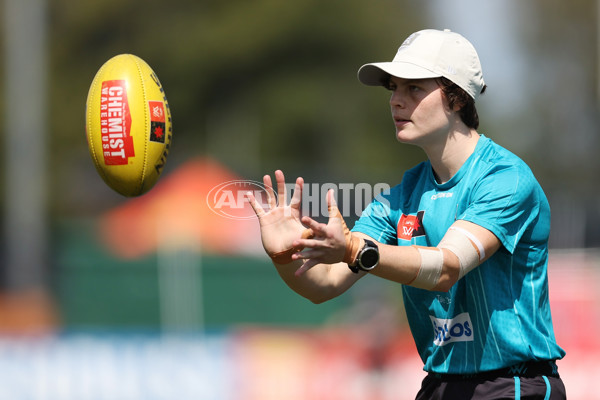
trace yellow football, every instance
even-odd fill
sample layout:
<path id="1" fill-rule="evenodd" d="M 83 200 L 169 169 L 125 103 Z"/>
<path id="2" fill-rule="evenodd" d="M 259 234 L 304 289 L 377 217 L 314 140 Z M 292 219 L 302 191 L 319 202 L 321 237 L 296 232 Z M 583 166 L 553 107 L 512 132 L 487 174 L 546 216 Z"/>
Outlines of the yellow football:
<path id="1" fill-rule="evenodd" d="M 164 90 L 157 76 L 150 66 L 140 58 L 131 54 L 122 54 L 109 59 L 97 72 L 90 87 L 86 104 L 86 132 L 89 151 L 98 172 L 107 185 L 124 196 L 138 196 L 150 190 L 158 180 L 166 162 L 172 138 L 172 122 L 170 110 Z"/>

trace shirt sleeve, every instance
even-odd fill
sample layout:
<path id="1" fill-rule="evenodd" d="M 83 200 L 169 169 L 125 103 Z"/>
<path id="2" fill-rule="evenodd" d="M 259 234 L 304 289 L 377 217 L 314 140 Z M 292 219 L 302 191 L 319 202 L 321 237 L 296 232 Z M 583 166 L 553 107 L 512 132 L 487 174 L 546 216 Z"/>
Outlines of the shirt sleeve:
<path id="1" fill-rule="evenodd" d="M 397 244 L 396 226 L 392 219 L 392 211 L 390 205 L 392 196 L 383 194 L 376 197 L 364 210 L 352 229 L 353 232 L 361 232 L 384 244 Z"/>
<path id="2" fill-rule="evenodd" d="M 470 221 L 489 230 L 497 236 L 503 245 L 509 252 L 513 253 L 519 241 L 529 226 L 537 217 L 539 211 L 538 190 L 539 186 L 532 173 L 516 166 L 497 166 L 480 180 L 475 186 L 471 194 L 469 205 L 459 219 Z"/>

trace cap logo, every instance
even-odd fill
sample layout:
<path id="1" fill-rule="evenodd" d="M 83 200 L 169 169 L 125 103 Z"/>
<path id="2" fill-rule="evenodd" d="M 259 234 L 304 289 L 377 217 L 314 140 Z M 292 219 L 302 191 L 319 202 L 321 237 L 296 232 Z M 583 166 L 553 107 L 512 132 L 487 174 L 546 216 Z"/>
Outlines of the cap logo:
<path id="1" fill-rule="evenodd" d="M 420 34 L 420 32 L 416 32 L 412 34 L 402 43 L 401 47 L 409 46 Z"/>

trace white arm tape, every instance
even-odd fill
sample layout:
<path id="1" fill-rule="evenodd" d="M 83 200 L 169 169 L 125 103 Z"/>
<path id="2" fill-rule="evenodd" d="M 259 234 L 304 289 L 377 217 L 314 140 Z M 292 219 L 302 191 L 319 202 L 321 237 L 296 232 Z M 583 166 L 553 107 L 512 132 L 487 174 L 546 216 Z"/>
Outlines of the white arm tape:
<path id="1" fill-rule="evenodd" d="M 430 290 L 434 288 L 438 284 L 443 265 L 443 251 L 433 248 L 416 247 L 420 254 L 421 262 L 419 271 L 416 278 L 411 282 L 411 286 L 423 289 Z"/>
<path id="2" fill-rule="evenodd" d="M 483 250 L 483 246 L 481 243 L 475 236 L 463 229 L 455 227 L 451 227 L 441 241 L 437 247 L 441 249 L 445 248 L 455 254 L 459 260 L 460 263 L 459 278 L 460 279 L 480 264 L 485 255 Z"/>
<path id="3" fill-rule="evenodd" d="M 483 245 L 479 239 L 473 234 L 467 230 L 460 227 L 453 226 L 453 227 L 448 228 L 451 230 L 455 230 L 464 234 L 470 239 L 477 248 L 479 255 L 479 261 L 482 261 L 485 257 L 485 251 Z"/>

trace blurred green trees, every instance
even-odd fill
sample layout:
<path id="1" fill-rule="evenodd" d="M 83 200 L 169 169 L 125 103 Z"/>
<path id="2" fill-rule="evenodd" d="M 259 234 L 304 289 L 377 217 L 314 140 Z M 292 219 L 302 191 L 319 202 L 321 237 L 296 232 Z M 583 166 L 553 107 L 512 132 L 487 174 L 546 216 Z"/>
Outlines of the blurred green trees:
<path id="1" fill-rule="evenodd" d="M 432 26 L 432 20 L 453 25 L 496 18 L 474 9 L 472 15 L 459 15 L 435 8 L 442 3 L 405 0 L 304 0 L 300 1 L 256 0 L 252 1 L 128 0 L 49 0 L 49 140 L 52 212 L 62 214 L 93 213 L 124 200 L 103 185 L 90 162 L 84 135 L 84 106 L 90 81 L 102 63 L 118 53 L 131 52 L 145 59 L 156 71 L 166 89 L 174 120 L 174 141 L 165 174 L 192 157 L 207 155 L 218 159 L 247 179 L 255 179 L 280 167 L 290 179 L 301 174 L 308 181 L 398 183 L 404 170 L 424 158 L 419 149 L 396 144 L 387 104 L 387 91 L 363 86 L 356 80 L 356 72 L 363 63 L 391 59 L 401 41 L 412 31 Z M 597 0 L 580 0 L 569 3 L 539 0 L 525 3 L 514 1 L 505 4 L 515 12 L 510 35 L 516 42 L 520 57 L 523 87 L 507 95 L 507 87 L 491 86 L 481 102 L 482 131 L 529 162 L 547 191 L 587 193 L 597 191 L 589 186 L 600 168 L 599 106 Z M 517 100 L 525 106 L 510 115 L 496 113 L 498 101 Z M 483 63 L 512 63 L 511 54 L 490 53 L 496 55 Z"/>
<path id="2" fill-rule="evenodd" d="M 140 56 L 154 68 L 166 90 L 174 120 L 174 141 L 165 173 L 192 157 L 206 155 L 217 158 L 247 179 L 256 179 L 281 167 L 291 178 L 302 174 L 306 179 L 350 182 L 391 180 L 398 183 L 402 171 L 423 157 L 421 151 L 394 146 L 393 126 L 389 116 L 387 91 L 362 87 L 356 77 L 357 69 L 366 62 L 391 59 L 400 43 L 409 33 L 422 27 L 424 14 L 417 2 L 341 0 L 328 1 L 310 0 L 287 2 L 272 0 L 184 1 L 88 1 L 54 0 L 50 2 L 51 33 L 51 67 L 49 74 L 51 89 L 51 166 L 55 191 L 54 206 L 57 211 L 92 210 L 119 201 L 96 178 L 86 149 L 83 114 L 88 87 L 98 68 L 113 55 L 128 52 Z"/>
<path id="3" fill-rule="evenodd" d="M 174 122 L 174 140 L 164 175 L 193 157 L 206 156 L 216 158 L 244 178 L 256 180 L 280 167 L 290 181 L 301 175 L 308 182 L 399 183 L 405 170 L 425 158 L 420 149 L 396 143 L 385 89 L 363 87 L 355 76 L 363 63 L 390 60 L 403 39 L 417 29 L 480 25 L 473 36 L 485 43 L 486 57 L 482 65 L 518 65 L 514 78 L 518 85 L 491 85 L 480 103 L 481 131 L 523 158 L 532 168 L 550 198 L 553 215 L 552 247 L 600 247 L 600 212 L 597 183 L 600 166 L 600 116 L 599 0 L 536 0 L 529 2 L 494 0 L 511 10 L 502 16 L 488 15 L 476 0 L 457 2 L 473 13 L 451 12 L 456 3 L 443 0 L 219 0 L 48 0 L 48 144 L 49 208 L 53 252 L 60 253 L 61 237 L 61 222 L 96 216 L 125 199 L 108 188 L 98 176 L 89 157 L 85 136 L 84 108 L 89 86 L 99 66 L 118 53 L 134 53 L 148 62 L 160 77 L 170 103 Z M 0 65 L 0 110 L 6 108 L 4 61 Z M 509 40 L 513 55 L 496 51 L 496 40 Z M 48 262 L 58 270 L 65 267 L 59 257 Z M 0 187 L 5 195 L 4 176 L 0 175 Z M 494 21 L 492 35 L 485 21 Z M 0 136 L 5 136 L 5 126 L 0 124 Z"/>

